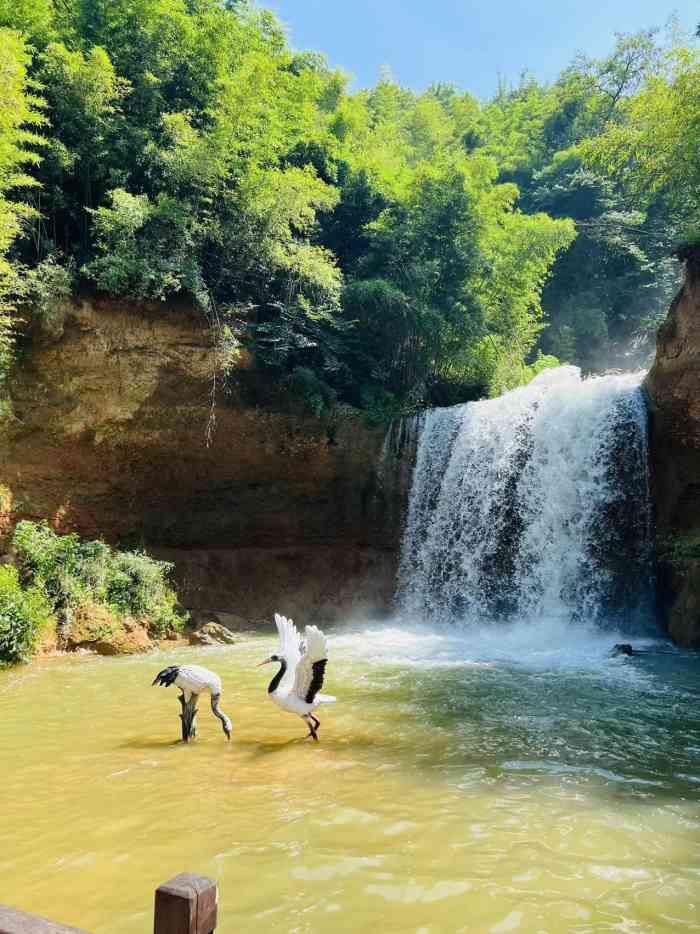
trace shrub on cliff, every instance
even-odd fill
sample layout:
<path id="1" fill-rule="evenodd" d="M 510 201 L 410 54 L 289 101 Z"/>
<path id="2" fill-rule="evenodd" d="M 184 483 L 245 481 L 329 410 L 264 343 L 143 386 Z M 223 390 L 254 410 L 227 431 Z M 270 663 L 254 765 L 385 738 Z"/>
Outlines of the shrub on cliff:
<path id="1" fill-rule="evenodd" d="M 331 411 L 337 402 L 337 393 L 322 379 L 313 371 L 304 367 L 297 367 L 288 379 L 287 385 L 292 396 L 300 401 L 304 409 L 319 417 Z"/>
<path id="2" fill-rule="evenodd" d="M 49 601 L 39 586 L 22 587 L 17 569 L 12 566 L 2 566 L 0 570 L 0 666 L 4 663 L 12 664 L 23 661 L 31 655 L 42 631 L 54 621 Z"/>
<path id="3" fill-rule="evenodd" d="M 156 560 L 141 552 L 116 552 L 111 555 L 106 583 L 106 603 L 121 614 L 147 620 L 151 634 L 162 638 L 172 631 L 181 631 L 186 618 L 177 612 L 177 595 L 167 581 L 173 564 Z"/>
<path id="4" fill-rule="evenodd" d="M 682 566 L 689 561 L 696 561 L 700 560 L 700 535 L 687 534 L 683 536 L 671 537 L 662 542 L 660 551 L 662 556 L 672 564 Z"/>
<path id="5" fill-rule="evenodd" d="M 168 580 L 173 565 L 152 558 L 142 552 L 115 551 L 102 541 L 83 542 L 76 534 L 58 535 L 47 525 L 24 521 L 17 524 L 13 540 L 22 581 L 25 585 L 39 588 L 54 609 L 77 608 L 92 604 L 105 606 L 119 617 L 134 617 L 144 622 L 155 637 L 160 637 L 182 629 L 185 619 L 177 610 L 177 595 Z"/>

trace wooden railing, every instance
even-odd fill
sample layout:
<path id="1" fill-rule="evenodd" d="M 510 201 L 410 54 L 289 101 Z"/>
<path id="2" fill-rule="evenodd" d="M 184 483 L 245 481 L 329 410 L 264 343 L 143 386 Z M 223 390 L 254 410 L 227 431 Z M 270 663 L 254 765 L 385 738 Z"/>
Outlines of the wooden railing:
<path id="1" fill-rule="evenodd" d="M 209 878 L 185 873 L 177 876 L 159 886 L 155 893 L 154 924 L 154 934 L 212 934 L 217 926 L 218 894 L 218 884 Z M 0 934 L 87 934 L 81 930 L 50 921 L 40 917 L 0 905 Z"/>

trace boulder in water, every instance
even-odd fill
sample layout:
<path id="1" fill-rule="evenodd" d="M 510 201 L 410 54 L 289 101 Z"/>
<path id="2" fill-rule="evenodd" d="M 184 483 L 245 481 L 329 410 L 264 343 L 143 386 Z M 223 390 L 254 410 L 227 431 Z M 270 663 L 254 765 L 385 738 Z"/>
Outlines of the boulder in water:
<path id="1" fill-rule="evenodd" d="M 611 653 L 613 657 L 624 656 L 632 656 L 636 654 L 633 649 L 631 645 L 626 643 L 621 643 L 619 644 L 615 644 L 613 648 Z"/>
<path id="2" fill-rule="evenodd" d="M 127 655 L 148 652 L 156 647 L 146 628 L 140 621 L 130 617 L 121 618 L 102 605 L 87 605 L 76 609 L 72 615 L 69 634 L 64 643 L 66 649 L 73 651 L 84 649 L 103 655 Z"/>
<path id="3" fill-rule="evenodd" d="M 221 624 L 214 622 L 208 622 L 195 631 L 190 634 L 189 639 L 190 644 L 195 645 L 204 645 L 233 644 L 236 640 L 231 631 Z"/>
<path id="4" fill-rule="evenodd" d="M 252 627 L 250 621 L 246 618 L 235 613 L 216 610 L 192 610 L 190 616 L 190 621 L 191 625 L 195 630 L 199 630 L 210 624 L 215 624 L 231 632 L 238 632 L 249 631 Z M 266 620 L 266 628 L 270 622 Z"/>

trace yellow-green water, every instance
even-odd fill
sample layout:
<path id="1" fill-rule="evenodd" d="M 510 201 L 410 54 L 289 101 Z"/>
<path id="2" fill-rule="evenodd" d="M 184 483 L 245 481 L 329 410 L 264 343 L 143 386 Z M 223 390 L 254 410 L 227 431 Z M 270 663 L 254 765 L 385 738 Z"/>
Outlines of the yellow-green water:
<path id="1" fill-rule="evenodd" d="M 103 934 L 146 932 L 152 923 L 152 893 L 157 884 L 182 870 L 209 875 L 220 881 L 220 932 L 584 932 L 700 931 L 700 714 L 696 661 L 650 642 L 648 654 L 633 660 L 607 660 L 609 641 L 591 637 L 557 651 L 546 634 L 534 648 L 527 633 L 464 636 L 380 629 L 335 635 L 325 690 L 338 696 L 338 704 L 321 710 L 321 744 L 303 739 L 304 725 L 270 705 L 265 692 L 271 669 L 252 667 L 273 649 L 272 639 L 251 638 L 227 649 L 172 651 L 135 659 L 60 658 L 0 674 L 0 747 L 3 765 L 0 792 L 0 901 Z M 223 708 L 234 720 L 234 739 L 229 745 L 205 703 L 201 704 L 198 739 L 190 746 L 177 745 L 179 708 L 175 691 L 149 687 L 158 668 L 177 662 L 206 664 L 224 678 Z"/>

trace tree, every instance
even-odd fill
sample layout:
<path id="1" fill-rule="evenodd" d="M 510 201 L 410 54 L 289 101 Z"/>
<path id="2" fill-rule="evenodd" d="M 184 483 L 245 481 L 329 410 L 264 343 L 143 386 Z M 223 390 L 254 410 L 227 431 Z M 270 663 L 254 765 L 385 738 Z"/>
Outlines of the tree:
<path id="1" fill-rule="evenodd" d="M 682 205 L 693 212 L 697 201 L 697 62 L 678 51 L 673 65 L 662 67 L 652 33 L 620 36 L 610 55 L 596 61 L 580 55 L 551 86 L 526 76 L 485 104 L 448 84 L 435 84 L 421 95 L 402 87 L 387 71 L 369 91 L 351 92 L 348 78 L 317 53 L 292 51 L 275 16 L 246 2 L 199 0 L 0 0 L 0 24 L 14 45 L 5 77 L 15 90 L 0 135 L 8 167 L 0 192 L 4 256 L 11 241 L 14 279 L 24 263 L 24 301 L 44 306 L 48 287 L 69 288 L 68 265 L 92 286 L 140 300 L 185 295 L 195 300 L 232 346 L 246 340 L 280 402 L 286 394 L 302 397 L 317 414 L 342 401 L 383 417 L 432 401 L 450 402 L 499 391 L 525 381 L 556 354 L 591 368 L 650 327 L 670 281 L 664 232 Z M 33 134 L 43 112 L 50 123 L 38 162 Z M 24 220 L 32 218 L 32 238 L 17 238 Z M 633 142 L 640 158 L 625 156 Z"/>
<path id="2" fill-rule="evenodd" d="M 41 101 L 32 93 L 28 75 L 30 51 L 18 32 L 0 27 L 0 381 L 5 381 L 11 360 L 13 337 L 12 313 L 14 308 L 12 296 L 17 284 L 17 272 L 8 259 L 8 251 L 22 229 L 22 222 L 31 217 L 31 210 L 18 197 L 18 193 L 37 184 L 28 171 L 39 162 L 38 148 L 43 141 L 36 131 L 44 122 Z"/>
<path id="3" fill-rule="evenodd" d="M 616 179 L 646 205 L 659 195 L 687 220 L 696 219 L 700 200 L 700 162 L 697 157 L 700 138 L 700 52 L 680 47 L 666 56 L 664 71 L 647 77 L 641 90 L 626 102 L 618 120 L 610 123 L 599 137 L 586 142 L 582 149 L 585 158 L 592 166 Z"/>
<path id="4" fill-rule="evenodd" d="M 403 201 L 391 203 L 368 228 L 369 250 L 359 265 L 357 277 L 347 286 L 344 303 L 346 315 L 356 322 L 358 353 L 365 376 L 359 391 L 370 392 L 375 386 L 389 391 L 399 398 L 420 398 L 430 377 L 436 373 L 448 346 L 471 340 L 479 331 L 482 319 L 480 306 L 469 286 L 479 263 L 479 225 L 474 197 L 469 192 L 464 174 L 453 169 L 420 168 Z"/>
<path id="5" fill-rule="evenodd" d="M 660 314 L 668 302 L 674 282 L 669 256 L 673 217 L 654 198 L 645 202 L 602 165 L 594 165 L 585 155 L 586 147 L 619 122 L 650 76 L 658 73 L 662 56 L 651 31 L 618 37 L 612 54 L 599 60 L 578 56 L 553 85 L 544 88 L 526 77 L 514 91 L 502 90 L 484 112 L 488 119 L 483 148 L 497 156 L 502 179 L 516 181 L 520 191 L 519 207 L 528 214 L 543 211 L 556 218 L 575 220 L 578 235 L 569 250 L 560 252 L 542 294 L 545 325 L 538 346 L 588 370 L 614 365 L 627 365 L 632 345 L 642 358 Z"/>
<path id="6" fill-rule="evenodd" d="M 87 53 L 71 51 L 62 43 L 50 43 L 38 60 L 40 81 L 48 104 L 47 111 L 53 130 L 39 178 L 43 185 L 36 207 L 43 215 L 39 235 L 39 258 L 48 250 L 58 247 L 81 258 L 87 254 L 89 242 L 89 211 L 104 198 L 110 181 L 119 170 L 117 142 L 121 125 L 119 107 L 131 89 L 129 83 L 117 75 L 107 52 L 100 47 L 94 47 Z"/>

